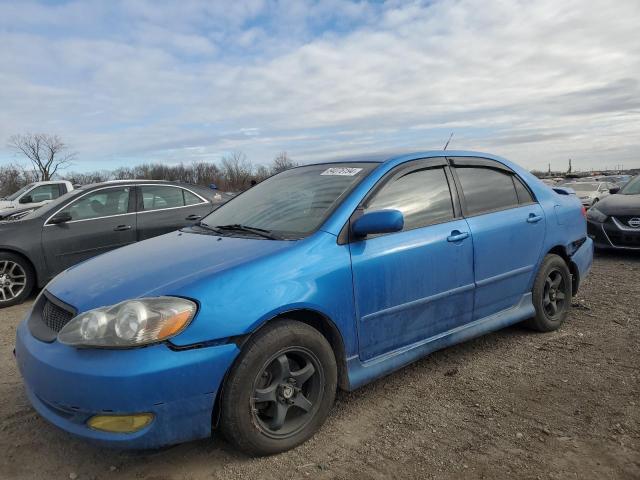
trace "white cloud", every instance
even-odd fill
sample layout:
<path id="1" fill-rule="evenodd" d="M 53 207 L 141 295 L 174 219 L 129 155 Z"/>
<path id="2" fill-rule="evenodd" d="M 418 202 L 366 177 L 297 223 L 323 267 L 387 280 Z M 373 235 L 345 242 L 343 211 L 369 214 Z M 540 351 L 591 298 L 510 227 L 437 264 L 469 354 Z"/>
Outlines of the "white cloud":
<path id="1" fill-rule="evenodd" d="M 0 139 L 25 130 L 59 133 L 80 152 L 77 168 L 90 168 L 98 162 L 119 164 L 132 159 L 172 161 L 220 157 L 226 150 L 244 150 L 254 162 L 267 161 L 283 149 L 300 161 L 373 150 L 441 148 L 450 130 L 456 132 L 452 148 L 471 148 L 503 154 L 530 167 L 563 166 L 569 156 L 582 167 L 612 163 L 640 164 L 640 44 L 635 41 L 640 5 L 636 0 L 603 1 L 476 2 L 472 0 L 375 4 L 360 2 L 215 2 L 186 0 L 181 2 L 126 2 L 107 8 L 104 3 L 78 2 L 55 7 L 27 3 L 0 7 Z"/>

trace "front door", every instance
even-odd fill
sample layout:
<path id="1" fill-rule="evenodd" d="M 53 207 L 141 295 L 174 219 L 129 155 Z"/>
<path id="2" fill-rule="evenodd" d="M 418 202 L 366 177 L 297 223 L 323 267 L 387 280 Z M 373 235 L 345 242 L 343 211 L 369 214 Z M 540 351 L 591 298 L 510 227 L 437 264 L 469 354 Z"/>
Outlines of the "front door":
<path id="1" fill-rule="evenodd" d="M 445 165 L 441 160 L 420 160 L 392 171 L 385 179 L 383 185 L 364 202 L 362 208 L 365 212 L 386 209 L 398 209 L 404 214 L 405 225 L 403 231 L 373 236 L 350 244 L 354 292 L 357 311 L 360 358 L 367 360 L 410 344 L 430 338 L 471 321 L 472 316 L 474 287 L 473 276 L 473 247 L 468 225 L 456 212 Z"/>
<path id="2" fill-rule="evenodd" d="M 467 159 L 452 159 L 454 170 L 462 190 L 463 209 L 473 236 L 474 249 L 476 290 L 474 312 L 474 319 L 483 318 L 515 305 L 531 290 L 531 284 L 544 242 L 545 230 L 544 211 L 516 174 L 498 163 L 490 160 L 465 158 Z"/>
<path id="3" fill-rule="evenodd" d="M 92 191 L 75 200 L 56 213 L 68 213 L 72 220 L 58 224 L 52 224 L 47 221 L 42 229 L 42 243 L 50 277 L 69 267 L 97 255 L 131 243 L 136 242 L 136 217 L 133 199 L 133 188 L 128 186 L 104 188 Z"/>

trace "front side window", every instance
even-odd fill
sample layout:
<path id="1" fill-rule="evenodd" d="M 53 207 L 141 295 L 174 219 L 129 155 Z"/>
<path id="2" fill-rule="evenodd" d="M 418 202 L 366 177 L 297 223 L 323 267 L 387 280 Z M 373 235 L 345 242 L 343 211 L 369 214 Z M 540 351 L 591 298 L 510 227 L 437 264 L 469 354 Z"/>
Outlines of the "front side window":
<path id="1" fill-rule="evenodd" d="M 35 188 L 27 194 L 32 197 L 32 202 L 35 203 L 52 200 L 60 196 L 60 190 L 58 184 L 52 184 L 48 185 L 41 185 Z"/>
<path id="2" fill-rule="evenodd" d="M 143 200 L 143 210 L 147 211 L 170 208 L 181 207 L 185 205 L 183 193 L 183 189 L 175 187 L 158 185 L 151 186 L 140 186 Z"/>
<path id="3" fill-rule="evenodd" d="M 511 174 L 495 169 L 479 167 L 456 167 L 456 171 L 461 184 L 466 205 L 467 214 L 473 215 L 515 207 L 519 204 L 518 198 Z"/>
<path id="4" fill-rule="evenodd" d="M 337 163 L 314 165 L 292 168 L 267 179 L 223 205 L 203 219 L 201 223 L 212 228 L 229 225 L 240 225 L 262 229 L 282 238 L 300 238 L 315 231 L 352 189 L 374 169 L 377 164 L 373 163 L 357 162 L 359 163 Z"/>
<path id="5" fill-rule="evenodd" d="M 365 212 L 378 210 L 393 209 L 401 211 L 404 217 L 404 226 L 403 231 L 410 230 L 453 219 L 454 215 L 451 195 L 447 179 L 443 168 L 431 168 L 411 171 L 394 178 L 384 185 L 365 206 Z"/>
<path id="6" fill-rule="evenodd" d="M 128 213 L 129 203 L 129 187 L 122 187 L 103 190 L 99 190 L 88 194 L 64 208 L 60 213 L 68 213 L 71 217 L 72 221 L 79 220 L 85 220 Z"/>

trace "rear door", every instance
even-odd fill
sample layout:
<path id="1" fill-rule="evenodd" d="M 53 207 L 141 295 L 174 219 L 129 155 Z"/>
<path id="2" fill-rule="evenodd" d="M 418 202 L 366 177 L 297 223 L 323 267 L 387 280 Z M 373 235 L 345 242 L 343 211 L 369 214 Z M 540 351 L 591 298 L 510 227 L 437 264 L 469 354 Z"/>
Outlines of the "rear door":
<path id="1" fill-rule="evenodd" d="M 473 235 L 475 282 L 474 319 L 480 319 L 515 305 L 531 288 L 531 283 L 544 241 L 546 224 L 543 210 L 522 180 L 512 171 L 501 163 L 491 160 L 462 157 L 450 159 L 462 199 L 462 208 Z"/>
<path id="2" fill-rule="evenodd" d="M 138 187 L 138 217 L 137 221 L 138 231 L 138 240 L 142 240 L 180 229 L 196 222 L 213 210 L 213 206 L 204 198 L 192 190 L 175 185 L 157 184 L 142 184 Z"/>
<path id="3" fill-rule="evenodd" d="M 460 215 L 456 197 L 452 195 L 453 179 L 447 171 L 444 158 L 431 160 L 423 160 L 399 167 L 387 175 L 380 186 L 373 191 L 354 215 L 365 212 L 387 209 L 398 209 L 404 214 L 405 228 L 399 232 L 372 236 L 350 243 L 354 294 L 357 308 L 360 357 L 367 360 L 410 344 L 438 335 L 470 321 L 472 316 L 474 280 L 472 239 L 466 222 Z"/>
<path id="4" fill-rule="evenodd" d="M 133 198 L 133 187 L 127 186 L 103 188 L 86 193 L 55 212 L 50 218 L 59 213 L 68 213 L 73 220 L 55 225 L 45 221 L 42 232 L 42 245 L 49 271 L 54 275 L 67 268 L 89 258 L 136 241 L 136 217 Z"/>

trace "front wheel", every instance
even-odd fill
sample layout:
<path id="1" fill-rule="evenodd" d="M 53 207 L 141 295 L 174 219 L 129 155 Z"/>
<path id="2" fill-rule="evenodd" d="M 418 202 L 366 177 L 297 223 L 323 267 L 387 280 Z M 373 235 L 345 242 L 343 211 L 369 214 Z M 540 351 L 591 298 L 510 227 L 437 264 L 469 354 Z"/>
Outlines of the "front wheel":
<path id="1" fill-rule="evenodd" d="M 546 332 L 558 329 L 565 321 L 571 306 L 572 292 L 571 274 L 565 260 L 560 256 L 553 254 L 549 254 L 544 259 L 535 279 L 532 294 L 532 299 L 535 309 L 535 316 L 527 321 L 527 325 L 536 330 Z"/>
<path id="2" fill-rule="evenodd" d="M 22 303 L 29 295 L 33 289 L 35 282 L 35 274 L 31 265 L 21 256 L 8 252 L 0 252 L 0 308 L 6 307 Z"/>
<path id="3" fill-rule="evenodd" d="M 280 320 L 263 328 L 248 341 L 230 373 L 222 394 L 221 429 L 225 437 L 240 449 L 251 455 L 270 455 L 290 449 L 309 439 L 324 422 L 334 401 L 337 382 L 337 366 L 331 347 L 323 335 L 313 328 L 303 323 L 287 320 Z"/>

